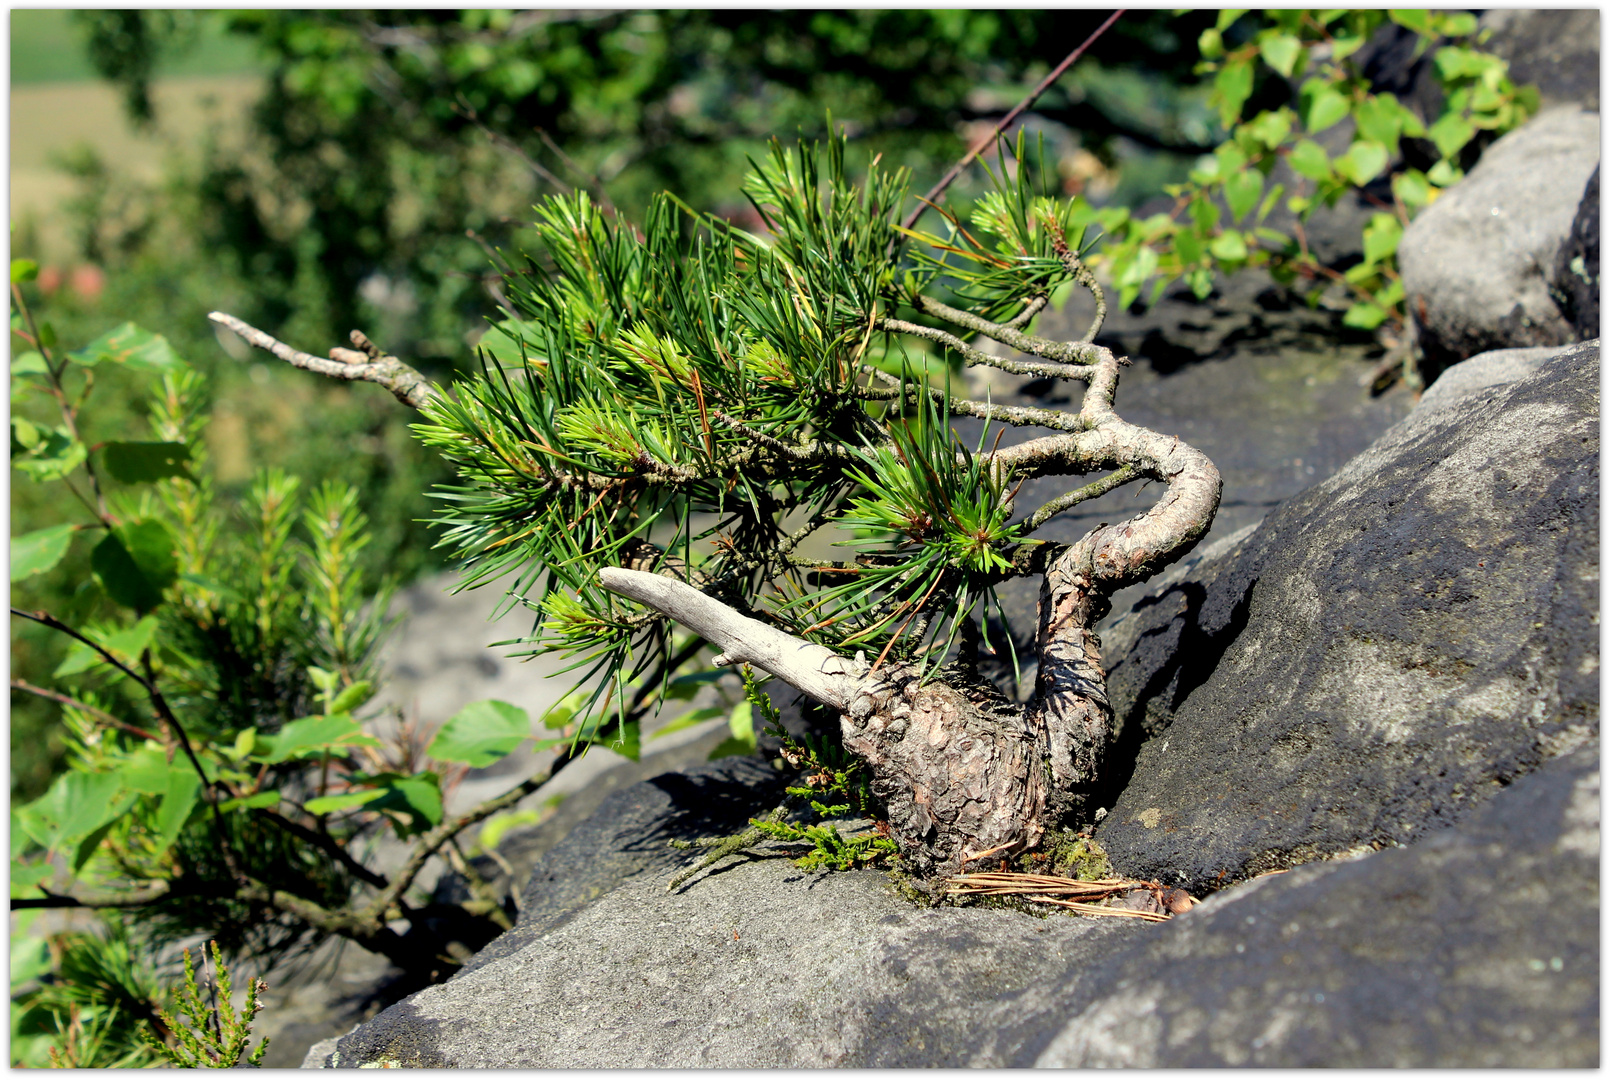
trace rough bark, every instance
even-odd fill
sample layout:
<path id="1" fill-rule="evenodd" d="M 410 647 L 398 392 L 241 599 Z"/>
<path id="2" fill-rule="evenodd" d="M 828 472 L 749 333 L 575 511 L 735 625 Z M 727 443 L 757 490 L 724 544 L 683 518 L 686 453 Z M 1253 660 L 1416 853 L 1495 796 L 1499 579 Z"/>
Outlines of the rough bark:
<path id="1" fill-rule="evenodd" d="M 952 873 L 987 855 L 1007 857 L 1037 848 L 1055 829 L 1089 816 L 1113 724 L 1095 624 L 1106 612 L 1111 592 L 1146 578 L 1186 554 L 1207 531 L 1217 509 L 1222 482 L 1210 459 L 1178 439 L 1127 423 L 1113 409 L 1122 360 L 1094 342 L 1105 306 L 1095 280 L 1072 252 L 1060 248 L 1072 274 L 1097 297 L 1098 319 L 1079 342 L 1053 342 L 1019 330 L 1044 302 L 1037 298 L 1014 323 L 995 324 L 920 296 L 914 301 L 922 311 L 1040 359 L 1004 362 L 940 330 L 882 318 L 879 328 L 917 334 L 958 350 L 969 361 L 1088 383 L 1078 414 L 947 399 L 950 413 L 1050 428 L 1052 434 L 981 455 L 998 477 L 1113 474 L 1048 503 L 1028 519 L 1035 528 L 1066 507 L 1137 478 L 1168 485 L 1159 503 L 1134 519 L 1096 529 L 1051 561 L 1042 584 L 1036 643 L 1038 666 L 1035 693 L 1026 705 L 1009 702 L 992 687 L 949 669 L 946 680 L 923 684 L 912 670 L 895 662 L 873 672 L 864 660 L 839 656 L 734 610 L 675 577 L 621 567 L 600 570 L 600 584 L 674 619 L 724 650 L 719 664 L 753 664 L 840 713 L 845 746 L 868 761 L 904 859 L 920 878 Z M 437 390 L 417 372 L 356 336 L 361 352 L 333 348 L 331 361 L 297 351 L 230 316 L 215 313 L 211 318 L 295 366 L 344 379 L 376 382 L 416 409 Z M 857 396 L 877 400 L 918 393 L 915 388 L 861 388 Z M 785 455 L 816 455 L 815 449 L 777 444 Z M 605 491 L 618 482 L 590 476 L 583 479 Z M 718 422 L 741 426 L 741 422 L 718 414 Z"/>
<path id="2" fill-rule="evenodd" d="M 993 687 L 955 680 L 922 684 L 912 669 L 900 665 L 865 680 L 840 720 L 844 746 L 870 763 L 874 791 L 885 804 L 889 826 L 907 865 L 919 878 L 961 870 L 963 864 L 987 854 L 1008 855 L 1037 846 L 1044 836 L 1049 795 L 1044 731 L 1023 705 L 1006 701 Z"/>
<path id="3" fill-rule="evenodd" d="M 1209 529 L 1219 501 L 1221 478 L 1209 458 L 1180 440 L 1125 422 L 1112 409 L 1120 361 L 1105 349 L 1089 347 L 1095 362 L 1079 419 L 1084 429 L 1022 443 L 990 455 L 995 465 L 1022 474 L 1080 474 L 1121 468 L 1169 485 L 1159 502 L 1138 517 L 1094 530 L 1051 562 L 1042 584 L 1036 643 L 1038 670 L 1035 693 L 1026 705 L 1010 702 L 991 686 L 948 669 L 944 679 L 922 683 L 913 669 L 896 663 L 871 672 L 864 664 L 800 640 L 746 616 L 670 577 L 622 569 L 602 570 L 601 584 L 670 616 L 722 648 L 725 663 L 752 663 L 839 712 L 845 748 L 865 759 L 873 772 L 873 790 L 885 803 L 890 829 L 910 870 L 924 878 L 954 873 L 981 857 L 1009 857 L 1034 849 L 1057 829 L 1089 815 L 1113 721 L 1095 624 L 1106 612 L 1112 591 L 1148 577 L 1188 552 Z"/>

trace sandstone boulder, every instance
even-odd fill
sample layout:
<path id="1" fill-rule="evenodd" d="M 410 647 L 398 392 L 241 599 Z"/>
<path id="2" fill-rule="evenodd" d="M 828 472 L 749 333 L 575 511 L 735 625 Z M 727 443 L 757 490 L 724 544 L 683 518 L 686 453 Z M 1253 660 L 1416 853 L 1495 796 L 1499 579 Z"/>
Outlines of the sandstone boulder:
<path id="1" fill-rule="evenodd" d="M 1568 105 L 1546 111 L 1493 144 L 1463 180 L 1451 187 L 1407 227 L 1397 252 L 1407 303 L 1424 357 L 1421 370 L 1429 384 L 1446 367 L 1478 353 L 1501 348 L 1566 344 L 1577 336 L 1549 293 L 1557 255 L 1568 238 L 1585 188 L 1599 161 L 1599 114 Z"/>
<path id="2" fill-rule="evenodd" d="M 1521 382 L 1476 389 L 1462 400 L 1416 411 L 1329 479 L 1283 505 L 1230 551 L 1154 591 L 1103 636 L 1121 734 L 1111 812 L 1095 832 L 1121 871 L 1199 890 L 1346 851 L 1412 841 L 1448 824 L 1519 776 L 1596 736 L 1598 720 L 1599 345 L 1595 342 L 1563 349 Z"/>
<path id="3" fill-rule="evenodd" d="M 741 863 L 668 897 L 661 872 L 643 873 L 488 963 L 419 994 L 309 1055 L 306 1067 L 587 1068 L 1273 1066 L 1590 1066 L 1598 1062 L 1598 772 L 1596 745 L 1562 758 L 1496 796 L 1468 820 L 1413 847 L 1313 865 L 1229 889 L 1166 924 L 980 909 L 919 909 L 898 897 L 876 871 L 809 876 L 778 861 Z"/>

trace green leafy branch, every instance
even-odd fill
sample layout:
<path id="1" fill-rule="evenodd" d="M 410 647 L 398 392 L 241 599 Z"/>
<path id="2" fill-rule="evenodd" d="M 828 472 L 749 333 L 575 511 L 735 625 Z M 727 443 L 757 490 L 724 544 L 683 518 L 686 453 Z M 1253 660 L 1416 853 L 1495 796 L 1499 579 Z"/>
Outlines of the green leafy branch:
<path id="1" fill-rule="evenodd" d="M 1104 267 L 1127 307 L 1149 286 L 1153 302 L 1171 282 L 1183 280 L 1199 298 L 1211 292 L 1215 274 L 1262 266 L 1284 285 L 1306 281 L 1311 304 L 1334 285 L 1351 301 L 1342 321 L 1361 330 L 1404 325 L 1403 292 L 1395 261 L 1397 241 L 1412 216 L 1463 175 L 1461 164 L 1478 133 L 1511 131 L 1539 108 L 1537 91 L 1513 84 L 1503 60 L 1479 49 L 1475 17 L 1465 12 L 1273 9 L 1250 16 L 1246 10 L 1226 10 L 1200 38 L 1201 72 L 1214 74 L 1211 100 L 1229 137 L 1191 172 L 1189 182 L 1165 189 L 1176 200 L 1171 211 L 1138 220 L 1122 208 L 1080 208 L 1073 220 L 1098 222 L 1109 235 L 1091 261 Z M 1423 118 L 1389 92 L 1377 93 L 1351 58 L 1388 19 L 1419 35 L 1418 51 L 1434 48 L 1433 67 L 1445 100 L 1438 116 Z M 1391 194 L 1365 228 L 1363 261 L 1344 272 L 1324 265 L 1310 251 L 1303 225 L 1315 210 L 1385 178 Z M 1259 80 L 1269 74 L 1289 81 L 1296 87 L 1295 108 L 1287 104 L 1243 117 Z M 1349 117 L 1355 126 L 1346 151 L 1332 156 L 1314 138 Z M 1437 160 L 1426 170 L 1393 163 L 1405 138 L 1434 151 Z M 1282 202 L 1295 219 L 1288 234 L 1267 224 L 1271 211 Z M 1282 159 L 1297 176 L 1292 188 L 1269 178 Z"/>
<path id="2" fill-rule="evenodd" d="M 13 400 L 40 399 L 64 411 L 56 445 L 20 414 L 13 417 L 13 454 L 20 476 L 96 495 L 65 506 L 105 504 L 106 520 L 54 526 L 14 539 L 14 577 L 60 572 L 76 531 L 104 532 L 90 559 L 102 613 L 76 626 L 48 612 L 13 611 L 71 643 L 50 687 L 17 678 L 12 687 L 60 705 L 69 766 L 39 799 L 12 808 L 13 907 L 21 910 L 71 906 L 128 913 L 157 942 L 206 931 L 229 953 L 251 952 L 266 960 L 334 933 L 382 953 L 405 968 L 456 964 L 427 921 L 413 884 L 432 858 L 458 865 L 455 837 L 529 795 L 594 742 L 636 757 L 640 720 L 703 645 L 695 639 L 672 644 L 664 670 L 625 686 L 626 723 L 617 728 L 573 698 L 543 718 L 551 739 L 534 732 L 525 712 L 491 701 L 471 704 L 428 744 L 399 716 L 385 739 L 369 733 L 379 678 L 376 652 L 390 629 L 388 583 L 372 583 L 360 564 L 371 534 L 351 488 L 325 483 L 304 497 L 298 478 L 264 469 L 233 507 L 217 498 L 205 453 L 205 383 L 159 336 L 126 324 L 86 348 L 62 353 L 47 328 L 32 327 L 23 290 L 33 264 L 18 263 L 13 325 L 30 349 L 13 366 Z M 151 441 L 88 444 L 94 368 L 109 363 L 160 376 L 150 400 Z M 467 769 L 493 763 L 524 741 L 560 751 L 555 761 L 503 795 L 454 816 L 445 813 L 446 795 Z M 362 848 L 382 830 L 408 845 L 402 869 L 385 875 L 366 865 Z M 67 1003 L 49 1013 L 86 1047 L 104 1015 Z M 476 909 L 493 934 L 511 923 L 495 902 Z"/>

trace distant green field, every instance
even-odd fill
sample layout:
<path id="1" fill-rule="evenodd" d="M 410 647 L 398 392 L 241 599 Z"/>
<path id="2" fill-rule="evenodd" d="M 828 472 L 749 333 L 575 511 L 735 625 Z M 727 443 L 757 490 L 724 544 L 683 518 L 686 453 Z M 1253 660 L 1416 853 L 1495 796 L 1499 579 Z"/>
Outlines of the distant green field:
<path id="1" fill-rule="evenodd" d="M 92 80 L 98 77 L 85 54 L 81 31 L 73 25 L 70 11 L 59 9 L 13 9 L 10 14 L 11 85 Z M 208 76 L 257 73 L 262 69 L 251 41 L 227 34 L 216 21 L 209 21 L 195 48 L 158 66 L 158 76 Z"/>

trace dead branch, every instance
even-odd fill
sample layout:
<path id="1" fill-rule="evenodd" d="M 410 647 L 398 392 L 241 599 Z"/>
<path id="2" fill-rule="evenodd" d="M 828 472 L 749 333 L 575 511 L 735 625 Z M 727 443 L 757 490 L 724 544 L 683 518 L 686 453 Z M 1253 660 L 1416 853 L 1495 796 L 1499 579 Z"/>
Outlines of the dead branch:
<path id="1" fill-rule="evenodd" d="M 869 668 L 864 661 L 845 658 L 822 646 L 805 641 L 745 615 L 684 583 L 662 575 L 608 567 L 599 570 L 599 582 L 604 588 L 645 605 L 669 617 L 723 650 L 715 662 L 718 666 L 744 664 L 759 667 L 816 700 L 838 709 L 846 709 Z"/>
<path id="2" fill-rule="evenodd" d="M 985 149 L 1051 86 L 1108 29 L 1125 13 L 1123 8 L 1115 12 L 1055 68 L 962 157 L 921 200 L 903 224 L 904 228 L 911 229 L 920 218 L 923 210 L 936 201 L 969 163 Z"/>
<path id="3" fill-rule="evenodd" d="M 210 320 L 229 329 L 249 344 L 267 352 L 295 367 L 344 381 L 367 381 L 388 389 L 402 404 L 418 409 L 432 396 L 441 392 L 432 382 L 415 369 L 393 356 L 372 356 L 369 352 L 333 347 L 328 360 L 297 350 L 235 317 L 221 312 L 213 312 L 208 315 Z"/>

